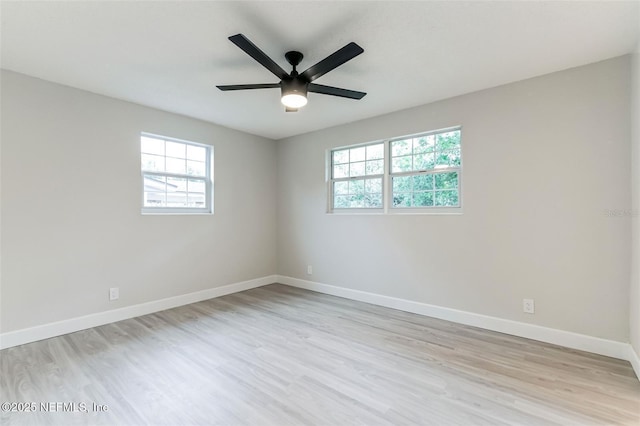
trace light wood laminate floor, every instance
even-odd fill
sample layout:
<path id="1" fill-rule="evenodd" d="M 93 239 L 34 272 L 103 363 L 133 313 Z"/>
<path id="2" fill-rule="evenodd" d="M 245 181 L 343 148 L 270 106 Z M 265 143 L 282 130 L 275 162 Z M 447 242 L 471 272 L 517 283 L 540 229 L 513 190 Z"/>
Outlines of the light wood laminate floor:
<path id="1" fill-rule="evenodd" d="M 304 425 L 399 425 L 606 424 L 640 425 L 640 383 L 627 362 L 376 306 L 280 285 L 264 287 L 0 351 L 0 401 L 37 403 L 35 413 L 1 412 L 1 425 L 145 424 Z M 94 404 L 107 407 L 107 411 L 94 411 Z M 74 407 L 78 412 L 63 411 Z"/>

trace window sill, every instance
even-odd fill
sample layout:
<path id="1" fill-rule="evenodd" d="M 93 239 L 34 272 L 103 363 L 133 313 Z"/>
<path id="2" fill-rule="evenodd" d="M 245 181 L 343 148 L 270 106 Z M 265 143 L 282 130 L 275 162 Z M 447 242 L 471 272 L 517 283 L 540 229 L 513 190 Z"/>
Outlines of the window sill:
<path id="1" fill-rule="evenodd" d="M 191 211 L 169 210 L 161 210 L 163 211 L 157 210 L 152 211 L 146 210 L 141 211 L 141 215 L 146 216 L 162 216 L 185 215 L 191 216 L 198 215 L 213 215 L 214 213 L 210 211 Z"/>
<path id="2" fill-rule="evenodd" d="M 386 211 L 380 209 L 372 210 L 363 209 L 335 210 L 326 212 L 327 215 L 383 215 L 392 216 L 421 215 L 454 216 L 463 215 L 463 211 L 462 208 L 436 208 L 430 209 L 405 208 L 401 209 L 390 209 Z"/>

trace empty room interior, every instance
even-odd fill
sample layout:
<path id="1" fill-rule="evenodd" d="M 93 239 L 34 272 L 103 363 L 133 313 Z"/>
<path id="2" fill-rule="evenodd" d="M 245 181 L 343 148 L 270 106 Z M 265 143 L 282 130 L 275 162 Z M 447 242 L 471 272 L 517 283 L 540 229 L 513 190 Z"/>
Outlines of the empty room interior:
<path id="1" fill-rule="evenodd" d="M 298 2 L 138 1 L 0 1 L 0 424 L 14 425 L 640 425 L 640 1 L 302 1 Z"/>

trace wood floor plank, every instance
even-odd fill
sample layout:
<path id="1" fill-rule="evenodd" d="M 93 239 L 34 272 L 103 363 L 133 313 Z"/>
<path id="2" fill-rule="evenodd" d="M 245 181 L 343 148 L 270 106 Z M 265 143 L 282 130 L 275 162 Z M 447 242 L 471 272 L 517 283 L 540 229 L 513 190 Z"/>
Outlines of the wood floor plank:
<path id="1" fill-rule="evenodd" d="M 467 326 L 276 284 L 0 351 L 0 402 L 37 403 L 35 412 L 0 412 L 1 425 L 112 425 L 415 425 L 554 425 L 600 425 L 609 424 L 640 425 L 640 383 L 627 362 Z M 88 412 L 46 411 L 47 403 L 84 403 Z M 93 404 L 109 407 L 106 411 L 93 410 Z"/>

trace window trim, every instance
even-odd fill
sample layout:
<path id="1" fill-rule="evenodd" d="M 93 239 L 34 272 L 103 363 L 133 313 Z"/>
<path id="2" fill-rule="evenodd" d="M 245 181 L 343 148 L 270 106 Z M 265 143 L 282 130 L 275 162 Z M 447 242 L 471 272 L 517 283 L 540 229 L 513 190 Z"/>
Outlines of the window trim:
<path id="1" fill-rule="evenodd" d="M 462 215 L 464 199 L 463 192 L 463 160 L 462 125 L 457 125 L 438 129 L 368 142 L 330 148 L 326 150 L 326 171 L 325 175 L 327 184 L 326 188 L 327 202 L 326 214 L 339 215 L 359 214 L 372 215 L 386 214 L 391 215 Z M 382 186 L 383 208 L 333 208 L 334 197 L 333 190 L 333 152 L 345 149 L 356 148 L 380 143 L 384 143 L 384 168 L 382 176 Z M 407 172 L 391 173 L 392 160 L 391 151 L 391 142 L 422 136 L 426 136 L 449 132 L 457 130 L 461 131 L 460 148 L 460 166 Z M 457 171 L 458 181 L 458 206 L 435 206 L 413 207 L 393 207 L 393 198 L 392 177 L 397 176 L 444 173 Z"/>
<path id="2" fill-rule="evenodd" d="M 147 137 L 160 140 L 174 142 L 205 148 L 207 154 L 205 166 L 206 176 L 195 176 L 186 174 L 166 172 L 144 171 L 140 165 L 141 189 L 141 214 L 146 215 L 206 215 L 214 213 L 213 178 L 214 156 L 214 145 L 205 144 L 156 134 L 147 132 L 140 132 L 139 137 L 139 142 L 142 137 Z M 146 175 L 181 178 L 196 180 L 202 180 L 205 184 L 205 207 L 201 208 L 191 207 L 150 207 L 144 205 L 145 196 L 144 185 L 144 179 Z M 139 164 L 141 164 L 142 151 L 140 147 L 139 154 L 141 155 Z M 165 152 L 164 158 L 167 157 Z"/>

